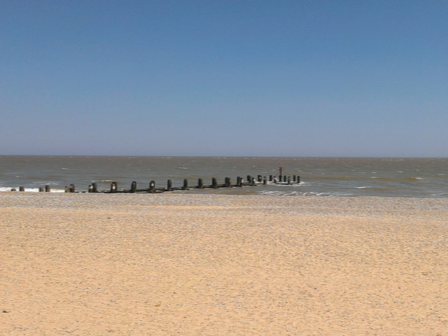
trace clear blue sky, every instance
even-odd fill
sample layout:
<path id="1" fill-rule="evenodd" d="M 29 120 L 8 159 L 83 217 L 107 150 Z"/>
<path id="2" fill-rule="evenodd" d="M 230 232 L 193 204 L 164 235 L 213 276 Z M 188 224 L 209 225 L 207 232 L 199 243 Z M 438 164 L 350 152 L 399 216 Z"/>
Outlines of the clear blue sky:
<path id="1" fill-rule="evenodd" d="M 53 155 L 272 156 L 343 156 L 448 157 L 448 1 L 422 0 L 281 1 L 221 0 L 188 1 L 62 0 L 19 1 L 0 0 L 0 155 Z"/>

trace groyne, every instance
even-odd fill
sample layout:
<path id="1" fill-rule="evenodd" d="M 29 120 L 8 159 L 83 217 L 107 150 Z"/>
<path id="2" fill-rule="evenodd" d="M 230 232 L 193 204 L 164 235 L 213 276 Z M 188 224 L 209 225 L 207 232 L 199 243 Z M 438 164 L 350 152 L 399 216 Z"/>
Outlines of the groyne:
<path id="1" fill-rule="evenodd" d="M 173 186 L 173 181 L 168 179 L 165 186 L 156 186 L 156 182 L 152 180 L 147 184 L 137 183 L 137 181 L 132 181 L 129 188 L 121 187 L 121 183 L 115 181 L 111 182 L 109 188 L 100 188 L 97 183 L 93 183 L 88 186 L 87 190 L 78 190 L 73 183 L 65 187 L 64 192 L 69 193 L 83 192 L 92 193 L 157 193 L 170 192 L 179 190 L 202 189 L 235 188 L 250 187 L 254 187 L 258 185 L 276 184 L 291 185 L 300 183 L 300 176 L 294 175 L 291 176 L 281 175 L 272 176 L 274 175 L 265 176 L 259 175 L 255 176 L 247 175 L 246 178 L 239 176 L 233 182 L 231 178 L 226 177 L 219 182 L 217 178 L 213 177 L 208 185 L 203 178 L 198 178 L 194 184 L 190 184 L 189 179 L 184 179 L 181 186 Z M 53 192 L 49 184 L 42 187 L 38 187 L 38 192 Z M 23 192 L 27 190 L 23 185 L 18 188 L 11 188 L 10 191 L 16 191 Z"/>

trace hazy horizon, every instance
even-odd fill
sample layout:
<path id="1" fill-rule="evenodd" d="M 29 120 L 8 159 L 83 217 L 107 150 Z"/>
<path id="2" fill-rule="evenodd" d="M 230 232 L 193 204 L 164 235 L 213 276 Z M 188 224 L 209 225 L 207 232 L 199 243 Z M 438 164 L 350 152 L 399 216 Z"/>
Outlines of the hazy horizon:
<path id="1" fill-rule="evenodd" d="M 196 157 L 201 158 L 286 158 L 327 159 L 387 159 L 448 159 L 448 157 L 439 156 L 441 157 L 410 156 L 406 157 L 402 156 L 398 156 L 394 157 L 390 156 L 267 156 L 269 155 L 261 156 L 231 155 L 90 155 L 78 154 L 74 155 L 66 154 L 0 154 L 0 156 L 37 156 L 60 157 L 155 157 L 168 158 L 172 157 L 179 158 L 192 158 Z"/>

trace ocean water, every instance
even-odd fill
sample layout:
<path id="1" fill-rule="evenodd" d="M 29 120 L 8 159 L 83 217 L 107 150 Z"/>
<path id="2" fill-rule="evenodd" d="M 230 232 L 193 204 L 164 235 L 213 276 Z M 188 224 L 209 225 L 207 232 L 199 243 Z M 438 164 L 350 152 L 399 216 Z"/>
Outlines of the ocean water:
<path id="1" fill-rule="evenodd" d="M 448 159 L 444 158 L 327 158 L 219 157 L 129 157 L 59 156 L 0 156 L 0 191 L 6 191 L 23 186 L 28 191 L 37 191 L 39 187 L 50 185 L 52 191 L 61 190 L 73 183 L 78 191 L 86 191 L 93 182 L 97 183 L 100 190 L 109 190 L 111 181 L 118 182 L 118 189 L 129 189 L 132 181 L 136 181 L 139 188 L 147 188 L 151 180 L 156 181 L 156 187 L 165 187 L 168 179 L 172 180 L 173 186 L 182 186 L 184 179 L 188 179 L 190 187 L 197 185 L 198 178 L 202 178 L 205 184 L 210 184 L 213 177 L 217 178 L 219 183 L 224 183 L 224 178 L 229 176 L 234 184 L 237 177 L 277 175 L 279 166 L 284 168 L 284 175 L 298 175 L 301 179 L 300 184 L 290 185 L 269 184 L 252 187 L 178 191 L 174 193 L 262 194 L 267 195 L 300 196 L 316 195 L 321 196 L 372 196 L 395 197 L 428 197 L 443 198 L 448 197 Z"/>

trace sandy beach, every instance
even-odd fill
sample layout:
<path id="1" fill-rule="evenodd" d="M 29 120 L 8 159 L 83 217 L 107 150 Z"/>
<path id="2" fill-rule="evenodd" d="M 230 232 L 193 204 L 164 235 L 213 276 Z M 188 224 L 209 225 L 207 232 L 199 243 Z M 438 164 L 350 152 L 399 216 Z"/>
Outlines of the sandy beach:
<path id="1" fill-rule="evenodd" d="M 448 335 L 448 199 L 414 198 L 229 196 L 170 194 L 153 195 L 145 194 L 70 194 L 5 192 L 0 194 L 0 256 L 1 260 L 0 295 L 0 335 L 395 335 Z"/>

